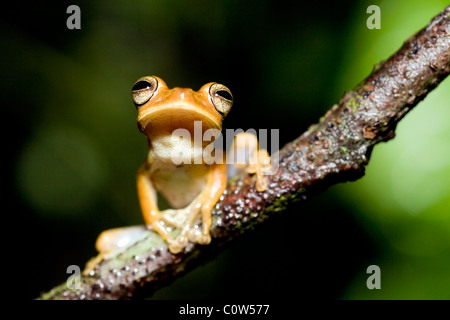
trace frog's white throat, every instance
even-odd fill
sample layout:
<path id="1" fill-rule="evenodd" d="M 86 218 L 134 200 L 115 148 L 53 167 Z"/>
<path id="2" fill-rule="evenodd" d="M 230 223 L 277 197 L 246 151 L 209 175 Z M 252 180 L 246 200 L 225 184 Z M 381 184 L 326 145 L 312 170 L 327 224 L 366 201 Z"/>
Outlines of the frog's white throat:
<path id="1" fill-rule="evenodd" d="M 165 134 L 163 135 L 157 135 L 150 140 L 149 160 L 152 162 L 152 166 L 156 165 L 158 168 L 158 164 L 166 166 L 174 166 L 178 167 L 190 164 L 204 164 L 205 158 L 209 156 L 203 152 L 206 146 L 212 142 L 195 141 L 189 137 L 178 136 L 171 134 Z M 209 157 L 206 161 L 210 161 Z"/>

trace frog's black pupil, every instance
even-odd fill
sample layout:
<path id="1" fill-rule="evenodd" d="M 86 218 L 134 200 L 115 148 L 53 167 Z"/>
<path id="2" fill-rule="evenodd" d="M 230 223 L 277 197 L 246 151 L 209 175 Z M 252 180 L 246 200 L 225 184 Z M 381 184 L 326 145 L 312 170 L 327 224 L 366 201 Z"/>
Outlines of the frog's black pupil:
<path id="1" fill-rule="evenodd" d="M 150 89 L 152 85 L 147 81 L 140 81 L 136 83 L 135 83 L 132 89 L 134 91 L 145 89 Z"/>
<path id="2" fill-rule="evenodd" d="M 223 90 L 219 90 L 216 92 L 216 96 L 219 96 L 225 99 L 232 101 L 232 99 L 233 99 L 231 95 L 228 91 Z"/>

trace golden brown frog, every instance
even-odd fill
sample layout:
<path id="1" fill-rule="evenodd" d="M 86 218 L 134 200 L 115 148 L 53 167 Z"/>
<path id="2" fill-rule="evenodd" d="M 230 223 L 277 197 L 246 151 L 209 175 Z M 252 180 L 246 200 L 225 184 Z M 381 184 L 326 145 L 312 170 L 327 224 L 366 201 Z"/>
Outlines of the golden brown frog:
<path id="1" fill-rule="evenodd" d="M 133 86 L 132 97 L 138 111 L 138 127 L 148 138 L 149 151 L 147 160 L 139 169 L 137 175 L 137 186 L 139 201 L 146 226 L 158 232 L 167 243 L 172 253 L 178 253 L 185 247 L 189 240 L 194 243 L 205 244 L 210 243 L 211 212 L 227 185 L 227 166 L 222 156 L 205 159 L 205 149 L 212 144 L 210 140 L 198 140 L 198 136 L 203 137 L 208 130 L 216 130 L 220 133 L 222 121 L 230 110 L 234 100 L 229 89 L 223 85 L 216 83 L 206 83 L 197 92 L 191 89 L 177 88 L 169 89 L 163 80 L 155 76 L 146 76 L 138 80 Z M 235 136 L 234 149 L 248 148 L 246 153 L 251 160 L 245 167 L 248 173 L 256 173 L 258 191 L 263 191 L 266 187 L 262 171 L 271 164 L 266 150 L 258 150 L 257 136 L 247 133 L 242 133 Z M 141 227 L 129 227 L 107 230 L 99 236 L 96 246 L 100 252 L 106 253 L 133 242 L 133 236 Z M 161 193 L 174 209 L 160 211 L 157 202 L 157 192 Z M 189 135 L 189 139 L 182 139 L 173 133 L 180 129 Z M 174 229 L 180 232 L 174 236 Z M 199 228 L 198 217 L 202 222 Z"/>

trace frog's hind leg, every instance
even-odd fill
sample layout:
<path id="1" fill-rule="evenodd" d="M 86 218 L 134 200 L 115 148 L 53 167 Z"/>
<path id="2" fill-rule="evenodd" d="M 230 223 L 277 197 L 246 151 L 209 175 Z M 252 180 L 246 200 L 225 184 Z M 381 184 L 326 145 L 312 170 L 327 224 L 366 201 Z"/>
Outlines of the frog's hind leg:
<path id="1" fill-rule="evenodd" d="M 169 232 L 166 228 L 166 225 L 162 218 L 162 215 L 157 206 L 157 198 L 156 191 L 147 172 L 146 167 L 146 163 L 138 170 L 137 177 L 137 187 L 139 200 L 144 220 L 148 228 L 150 226 L 170 245 L 173 241 L 173 239 Z"/>
<path id="2" fill-rule="evenodd" d="M 146 227 L 142 225 L 138 225 L 140 226 L 135 226 L 116 228 L 106 230 L 100 233 L 96 241 L 95 247 L 99 253 L 97 256 L 89 260 L 83 272 L 84 276 L 85 275 L 89 274 L 95 267 L 99 263 L 103 260 L 108 258 L 113 255 L 117 252 L 122 250 L 135 243 L 142 237 L 144 232 L 146 231 Z"/>

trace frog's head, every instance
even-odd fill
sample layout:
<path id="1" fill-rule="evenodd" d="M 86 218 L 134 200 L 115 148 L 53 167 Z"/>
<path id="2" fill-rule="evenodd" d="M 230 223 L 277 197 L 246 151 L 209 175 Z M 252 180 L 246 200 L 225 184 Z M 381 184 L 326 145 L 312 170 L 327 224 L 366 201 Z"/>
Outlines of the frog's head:
<path id="1" fill-rule="evenodd" d="M 194 131 L 194 121 L 202 121 L 202 132 L 208 129 L 216 129 L 221 130 L 221 125 L 223 120 L 232 107 L 233 99 L 231 92 L 226 86 L 213 82 L 205 84 L 197 91 L 193 91 L 192 89 L 178 88 L 169 89 L 165 82 L 157 76 L 147 76 L 139 79 L 133 86 L 132 91 L 132 97 L 138 112 L 138 116 L 137 121 L 139 129 L 149 137 L 170 133 L 177 129 L 183 128 L 189 130 L 192 134 Z"/>

